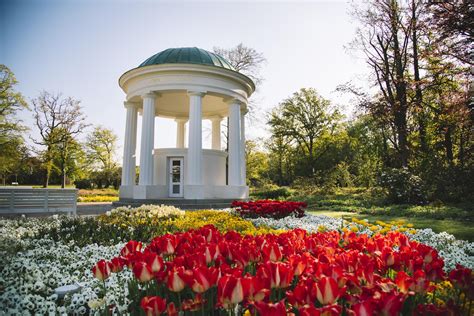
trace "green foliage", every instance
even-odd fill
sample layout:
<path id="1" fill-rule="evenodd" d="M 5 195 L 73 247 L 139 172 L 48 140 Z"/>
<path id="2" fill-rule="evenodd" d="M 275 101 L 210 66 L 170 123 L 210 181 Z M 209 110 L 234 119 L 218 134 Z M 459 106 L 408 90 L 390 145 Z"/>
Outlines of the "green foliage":
<path id="1" fill-rule="evenodd" d="M 312 88 L 302 88 L 290 97 L 281 102 L 278 107 L 271 112 L 268 123 L 271 129 L 272 133 L 277 139 L 282 138 L 285 145 L 294 144 L 295 148 L 303 158 L 304 163 L 302 172 L 312 176 L 315 172 L 314 163 L 324 154 L 329 145 L 329 141 L 337 130 L 341 116 L 337 110 L 331 108 L 330 102 L 322 97 Z"/>
<path id="2" fill-rule="evenodd" d="M 286 187 L 282 187 L 275 186 L 271 187 L 263 188 L 262 190 L 254 191 L 251 193 L 251 197 L 257 199 L 268 199 L 279 200 L 287 198 L 292 195 L 293 191 Z"/>
<path id="3" fill-rule="evenodd" d="M 247 183 L 254 187 L 258 187 L 262 185 L 266 182 L 265 177 L 267 176 L 268 168 L 269 161 L 268 156 L 263 150 L 258 147 L 258 141 L 247 140 L 245 149 L 246 151 L 246 169 Z"/>
<path id="4" fill-rule="evenodd" d="M 22 96 L 19 92 L 15 91 L 15 87 L 18 83 L 14 75 L 9 68 L 0 63 L 0 176 L 4 185 L 7 177 L 12 174 L 18 174 L 23 167 L 22 163 L 27 156 L 27 151 L 22 134 L 26 129 L 17 118 L 17 112 L 28 107 Z"/>
<path id="5" fill-rule="evenodd" d="M 91 189 L 93 188 L 93 184 L 91 180 L 89 179 L 79 179 L 74 182 L 76 188 L 79 189 Z"/>
<path id="6" fill-rule="evenodd" d="M 427 204 L 427 198 L 425 194 L 423 181 L 417 176 L 408 171 L 406 168 L 398 169 L 392 168 L 394 169 L 388 169 L 382 172 L 380 176 L 380 186 L 386 189 L 387 193 L 387 197 L 390 202 L 402 204 Z"/>

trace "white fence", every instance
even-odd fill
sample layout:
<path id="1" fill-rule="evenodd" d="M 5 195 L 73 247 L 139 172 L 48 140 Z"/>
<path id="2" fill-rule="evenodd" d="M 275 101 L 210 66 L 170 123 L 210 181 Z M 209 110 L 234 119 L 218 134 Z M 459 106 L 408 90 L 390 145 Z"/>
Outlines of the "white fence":
<path id="1" fill-rule="evenodd" d="M 0 189 L 0 215 L 5 214 L 18 214 L 41 213 L 53 213 L 66 212 L 71 215 L 76 215 L 77 203 L 77 189 L 38 189 L 5 187 Z"/>

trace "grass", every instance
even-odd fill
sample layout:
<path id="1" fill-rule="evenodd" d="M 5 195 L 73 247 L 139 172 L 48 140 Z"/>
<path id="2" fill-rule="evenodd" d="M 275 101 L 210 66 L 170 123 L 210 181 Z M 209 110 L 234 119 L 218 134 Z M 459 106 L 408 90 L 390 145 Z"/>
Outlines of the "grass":
<path id="1" fill-rule="evenodd" d="M 338 211 L 308 211 L 312 214 L 317 215 L 324 215 L 339 218 L 343 216 L 348 219 L 354 217 L 360 219 L 367 219 L 372 223 L 378 220 L 386 222 L 394 220 L 405 220 L 409 223 L 413 224 L 415 228 L 430 228 L 436 232 L 441 232 L 445 231 L 453 235 L 457 238 L 474 242 L 474 228 L 472 225 L 466 224 L 466 222 L 449 219 L 442 220 L 421 218 L 412 218 L 400 216 L 382 216 L 362 214 L 350 212 Z"/>
<path id="2" fill-rule="evenodd" d="M 289 199 L 303 200 L 308 203 L 308 211 L 314 214 L 321 214 L 336 217 L 347 216 L 362 219 L 367 219 L 372 222 L 379 220 L 384 221 L 399 220 L 403 219 L 412 224 L 417 228 L 431 228 L 436 232 L 440 232 L 445 231 L 452 234 L 458 238 L 470 241 L 474 241 L 474 208 L 473 203 L 442 204 L 440 202 L 422 206 L 412 205 L 396 205 L 386 204 L 382 196 L 376 190 L 369 190 L 362 188 L 345 188 L 337 190 L 335 193 L 329 194 L 316 193 L 303 196 L 294 196 Z"/>

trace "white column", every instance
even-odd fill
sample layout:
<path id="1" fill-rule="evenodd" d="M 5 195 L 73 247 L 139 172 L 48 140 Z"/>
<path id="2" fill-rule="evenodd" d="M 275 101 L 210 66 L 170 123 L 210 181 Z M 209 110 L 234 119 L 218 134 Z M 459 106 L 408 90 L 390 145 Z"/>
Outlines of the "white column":
<path id="1" fill-rule="evenodd" d="M 143 106 L 142 129 L 141 139 L 140 162 L 140 166 L 139 185 L 153 185 L 153 156 L 154 138 L 155 116 L 155 94 L 150 93 L 143 96 Z"/>
<path id="2" fill-rule="evenodd" d="M 126 109 L 126 123 L 124 143 L 124 149 L 122 170 L 122 174 L 121 185 L 135 185 L 135 161 L 136 145 L 137 123 L 137 109 L 136 105 L 130 102 L 124 102 Z"/>
<path id="3" fill-rule="evenodd" d="M 210 119 L 212 123 L 212 147 L 210 147 L 214 150 L 221 150 L 221 123 L 222 117 L 218 116 L 214 117 L 211 117 Z"/>
<path id="4" fill-rule="evenodd" d="M 187 121 L 187 119 L 177 118 L 179 119 L 175 119 L 175 120 L 177 124 L 177 133 L 176 144 L 176 148 L 185 148 L 185 137 L 186 129 L 185 125 Z"/>
<path id="5" fill-rule="evenodd" d="M 241 130 L 240 126 L 241 122 L 241 108 L 240 101 L 233 99 L 229 104 L 229 138 L 228 136 L 229 144 L 229 156 L 228 181 L 229 185 L 237 186 L 241 185 L 240 154 L 240 138 Z"/>
<path id="6" fill-rule="evenodd" d="M 240 147 L 240 162 L 241 172 L 240 170 L 241 178 L 241 185 L 245 186 L 246 184 L 246 168 L 245 141 L 246 141 L 245 134 L 245 115 L 246 113 L 243 109 L 241 112 L 241 129 L 240 142 L 241 140 Z"/>
<path id="7" fill-rule="evenodd" d="M 202 98 L 205 94 L 202 92 L 187 91 L 190 99 L 189 112 L 189 123 L 188 146 L 187 166 L 185 166 L 187 171 L 187 184 L 192 185 L 198 185 L 202 184 L 202 112 Z"/>

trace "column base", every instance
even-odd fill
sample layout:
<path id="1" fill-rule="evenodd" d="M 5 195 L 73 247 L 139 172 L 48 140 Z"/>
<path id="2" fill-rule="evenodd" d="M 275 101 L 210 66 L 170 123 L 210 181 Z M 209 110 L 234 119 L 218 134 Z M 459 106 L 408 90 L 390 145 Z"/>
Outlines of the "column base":
<path id="1" fill-rule="evenodd" d="M 131 185 L 129 186 L 121 186 L 119 191 L 119 195 L 122 200 L 122 198 L 129 199 L 151 199 L 168 198 L 168 189 L 166 185 Z"/>
<path id="2" fill-rule="evenodd" d="M 249 195 L 249 186 L 213 185 L 184 185 L 184 194 L 183 198 L 173 198 L 169 197 L 169 189 L 167 185 L 122 185 L 119 190 L 119 195 L 120 199 L 134 199 L 138 200 L 155 199 L 187 199 L 191 200 L 202 199 L 248 199 Z"/>

